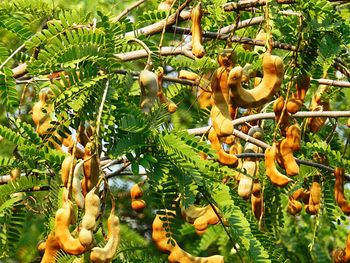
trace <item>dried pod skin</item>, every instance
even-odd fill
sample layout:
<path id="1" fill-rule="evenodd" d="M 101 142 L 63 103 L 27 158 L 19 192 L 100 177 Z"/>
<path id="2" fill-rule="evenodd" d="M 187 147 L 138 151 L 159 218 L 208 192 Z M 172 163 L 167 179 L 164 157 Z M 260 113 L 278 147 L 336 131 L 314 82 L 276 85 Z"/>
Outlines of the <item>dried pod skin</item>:
<path id="1" fill-rule="evenodd" d="M 54 95 L 51 89 L 49 88 L 43 88 L 39 93 L 39 101 L 34 104 L 32 111 L 32 117 L 33 121 L 36 126 L 36 132 L 41 135 L 42 135 L 46 134 L 48 129 L 52 127 L 53 126 L 49 123 L 53 120 L 52 119 L 51 115 L 54 110 L 53 105 L 47 103 L 48 100 Z"/>
<path id="2" fill-rule="evenodd" d="M 257 220 L 260 220 L 263 213 L 264 207 L 263 198 L 261 194 L 261 186 L 258 180 L 254 180 L 253 187 L 251 193 L 251 197 L 252 211 L 254 215 Z"/>
<path id="3" fill-rule="evenodd" d="M 314 215 L 318 213 L 320 205 L 321 193 L 321 184 L 315 180 L 314 180 L 310 189 L 310 194 L 309 201 L 308 205 L 305 206 L 305 211 L 309 214 Z"/>
<path id="4" fill-rule="evenodd" d="M 191 26 L 192 38 L 192 54 L 198 58 L 202 58 L 205 54 L 205 52 L 204 48 L 202 44 L 202 34 L 201 21 L 203 13 L 202 9 L 202 5 L 200 1 L 193 9 L 191 12 L 192 28 Z"/>
<path id="5" fill-rule="evenodd" d="M 262 139 L 262 138 L 264 134 L 263 128 L 262 130 L 261 128 L 257 126 L 252 126 L 254 127 L 251 127 L 248 133 L 248 135 L 254 138 L 258 139 Z"/>
<path id="6" fill-rule="evenodd" d="M 243 73 L 243 68 L 238 66 L 232 69 L 229 74 L 228 80 L 228 84 L 230 91 L 230 98 L 237 106 L 245 108 L 252 108 L 261 106 L 271 100 L 274 95 L 280 88 L 282 83 L 284 72 L 284 68 L 282 59 L 276 56 L 266 53 L 263 58 L 263 68 L 264 76 L 261 82 L 258 86 L 253 89 L 244 89 L 241 85 Z"/>
<path id="7" fill-rule="evenodd" d="M 336 167 L 334 171 L 335 178 L 336 178 L 334 187 L 334 191 L 335 199 L 338 205 L 344 213 L 344 214 L 349 215 L 350 213 L 350 204 L 346 199 L 344 193 L 344 172 L 345 172 L 344 168 Z"/>
<path id="8" fill-rule="evenodd" d="M 55 234 L 57 238 L 58 242 L 60 246 L 66 253 L 74 255 L 79 255 L 85 252 L 86 248 L 80 243 L 79 239 L 73 237 L 69 230 L 69 226 L 71 222 L 72 212 L 72 203 L 69 201 L 65 201 L 60 209 L 56 212 L 55 221 Z"/>
<path id="9" fill-rule="evenodd" d="M 144 70 L 140 72 L 139 79 L 139 83 L 141 90 L 141 100 L 140 104 L 142 111 L 146 114 L 150 114 L 151 111 L 153 107 L 156 103 L 158 98 L 158 76 L 153 72 L 146 70 Z"/>
<path id="10" fill-rule="evenodd" d="M 130 194 L 132 202 L 131 203 L 131 207 L 134 211 L 138 212 L 142 212 L 146 206 L 146 202 L 143 200 L 141 198 L 143 194 L 143 192 L 139 186 L 138 184 L 134 184 L 131 188 L 130 190 Z"/>
<path id="11" fill-rule="evenodd" d="M 286 186 L 289 182 L 293 181 L 293 180 L 284 175 L 277 170 L 275 162 L 276 150 L 276 145 L 274 142 L 273 145 L 265 150 L 265 164 L 266 174 L 274 185 L 281 187 L 282 187 Z"/>
<path id="12" fill-rule="evenodd" d="M 112 262 L 114 256 L 117 250 L 118 245 L 119 245 L 120 236 L 120 231 L 119 218 L 115 215 L 113 213 L 113 209 L 107 221 L 108 233 L 108 240 L 104 248 L 96 247 L 94 247 L 91 251 L 90 258 L 91 262 L 98 263 L 107 263 Z"/>
<path id="13" fill-rule="evenodd" d="M 304 101 L 306 94 L 306 93 L 310 86 L 311 80 L 310 76 L 304 75 L 300 76 L 298 76 L 297 81 L 295 87 L 297 91 L 297 93 L 296 97 L 302 101 Z"/>
<path id="14" fill-rule="evenodd" d="M 82 228 L 79 233 L 79 239 L 80 243 L 84 246 L 90 246 L 92 244 L 93 240 L 93 232 L 84 228 Z"/>
<path id="15" fill-rule="evenodd" d="M 178 76 L 178 78 L 183 79 L 185 79 L 195 81 L 201 77 L 197 74 L 193 72 L 185 70 L 180 70 Z"/>
<path id="16" fill-rule="evenodd" d="M 230 154 L 226 152 L 222 149 L 221 144 L 219 138 L 216 133 L 214 129 L 211 129 L 209 133 L 208 138 L 211 144 L 211 147 L 216 150 L 217 150 L 218 157 L 218 161 L 223 164 L 228 165 L 237 166 L 238 164 L 238 158 L 232 154 Z"/>
<path id="17" fill-rule="evenodd" d="M 43 257 L 41 261 L 41 263 L 50 263 L 55 262 L 55 258 L 60 248 L 59 244 L 55 235 L 51 233 L 48 237 L 45 243 L 45 252 Z"/>
<path id="18" fill-rule="evenodd" d="M 152 225 L 152 238 L 156 245 L 158 249 L 164 252 L 169 253 L 168 261 L 172 263 L 178 263 L 182 262 L 187 263 L 193 262 L 204 263 L 224 263 L 224 258 L 218 255 L 207 257 L 195 257 L 183 250 L 179 246 L 175 240 L 173 239 L 174 245 L 169 241 L 169 237 L 167 237 L 167 231 L 163 228 L 164 221 L 161 220 L 159 215 L 156 215 Z"/>
<path id="19" fill-rule="evenodd" d="M 289 115 L 287 111 L 285 110 L 284 112 L 283 110 L 284 104 L 284 99 L 283 97 L 279 97 L 274 103 L 273 108 L 275 115 L 275 121 L 276 123 L 280 123 L 281 130 L 284 131 L 289 125 Z M 282 111 L 283 113 L 283 117 L 282 115 Z"/>
<path id="20" fill-rule="evenodd" d="M 287 212 L 291 214 L 291 215 L 295 215 L 301 212 L 302 208 L 302 205 L 300 201 L 299 200 L 303 198 L 304 194 L 304 189 L 302 188 L 298 188 L 289 198 Z"/>

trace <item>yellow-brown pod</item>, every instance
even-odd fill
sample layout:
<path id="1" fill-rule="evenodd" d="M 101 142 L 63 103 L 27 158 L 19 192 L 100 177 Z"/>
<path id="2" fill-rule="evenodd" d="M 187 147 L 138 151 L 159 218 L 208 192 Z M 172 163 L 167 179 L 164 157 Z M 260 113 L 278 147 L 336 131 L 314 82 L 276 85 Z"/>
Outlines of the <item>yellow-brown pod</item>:
<path id="1" fill-rule="evenodd" d="M 84 247 L 80 242 L 78 238 L 74 238 L 70 233 L 69 226 L 71 222 L 72 212 L 72 203 L 68 200 L 63 203 L 62 207 L 57 211 L 55 217 L 55 233 L 58 242 L 60 246 L 66 253 L 74 255 L 79 255 L 83 253 L 87 250 L 87 247 Z"/>
<path id="2" fill-rule="evenodd" d="M 94 144 L 95 143 L 90 142 L 88 143 L 87 143 L 85 147 L 84 164 L 84 178 L 82 186 L 83 190 L 83 192 L 87 193 L 88 192 L 96 185 L 99 179 L 99 166 L 97 154 L 97 150 Z"/>
<path id="3" fill-rule="evenodd" d="M 143 200 L 141 198 L 143 194 L 142 190 L 141 189 L 138 184 L 134 184 L 131 188 L 130 190 L 131 202 L 131 207 L 134 211 L 138 212 L 142 212 L 143 210 L 146 206 L 146 202 Z"/>
<path id="4" fill-rule="evenodd" d="M 279 97 L 274 103 L 273 105 L 273 109 L 275 114 L 275 121 L 276 123 L 280 123 L 280 127 L 282 131 L 282 133 L 285 133 L 285 131 L 289 125 L 289 114 L 286 109 L 283 111 L 284 103 L 284 99 L 283 97 Z M 283 116 L 282 114 L 283 113 Z"/>
<path id="5" fill-rule="evenodd" d="M 150 114 L 151 111 L 153 107 L 157 102 L 158 98 L 158 77 L 154 72 L 146 70 L 144 70 L 140 72 L 139 79 L 139 85 L 141 89 L 140 107 L 145 114 Z"/>
<path id="6" fill-rule="evenodd" d="M 56 261 L 55 258 L 60 248 L 59 244 L 56 237 L 53 233 L 50 233 L 45 243 L 45 250 L 41 263 L 52 263 Z"/>
<path id="7" fill-rule="evenodd" d="M 48 129 L 52 127 L 53 126 L 49 123 L 53 120 L 52 119 L 51 115 L 54 109 L 52 104 L 48 104 L 48 100 L 53 96 L 53 91 L 49 88 L 43 88 L 39 93 L 39 101 L 34 104 L 32 111 L 32 115 L 33 121 L 36 126 L 36 131 L 39 135 L 43 135 L 47 133 L 48 133 Z"/>
<path id="8" fill-rule="evenodd" d="M 310 86 L 311 80 L 310 76 L 306 75 L 300 75 L 302 76 L 298 76 L 297 79 L 295 87 L 297 92 L 295 97 L 303 101 L 305 100 L 306 93 L 308 90 Z"/>
<path id="9" fill-rule="evenodd" d="M 330 109 L 330 104 L 328 99 L 322 99 L 323 95 L 327 92 L 329 86 L 325 85 L 320 85 L 317 90 L 312 99 L 311 105 L 310 108 L 311 111 L 329 111 Z M 327 119 L 326 117 L 315 117 L 313 118 L 309 118 L 308 121 L 308 126 L 311 132 L 316 133 L 323 127 Z"/>
<path id="10" fill-rule="evenodd" d="M 200 1 L 192 10 L 191 12 L 192 28 L 191 26 L 192 38 L 192 54 L 198 58 L 202 58 L 205 54 L 205 52 L 204 48 L 202 44 L 202 32 L 201 21 L 203 13 L 202 9 L 202 5 Z"/>
<path id="11" fill-rule="evenodd" d="M 288 176 L 294 176 L 299 174 L 299 167 L 293 156 L 294 151 L 296 151 L 300 149 L 301 140 L 300 127 L 296 124 L 289 126 L 286 134 L 286 138 L 281 141 L 279 149 L 279 159 L 280 157 L 284 168 L 285 169 Z"/>
<path id="12" fill-rule="evenodd" d="M 287 103 L 286 108 L 289 113 L 294 114 L 300 110 L 303 104 L 303 101 L 301 99 L 295 98 L 291 98 L 289 99 L 288 99 Z"/>
<path id="13" fill-rule="evenodd" d="M 266 53 L 263 58 L 263 71 L 264 75 L 262 80 L 260 84 L 253 89 L 247 89 L 243 88 L 241 84 L 242 80 L 243 72 L 243 68 L 239 66 L 235 67 L 230 71 L 228 79 L 228 84 L 230 91 L 230 98 L 237 106 L 245 108 L 252 108 L 261 106 L 269 101 L 279 90 L 281 86 L 283 79 L 284 72 L 284 68 L 282 59 L 277 56 L 271 55 L 270 53 Z"/>
<path id="14" fill-rule="evenodd" d="M 347 238 L 347 240 L 345 250 L 344 258 L 344 262 L 350 262 L 350 231 Z"/>
<path id="15" fill-rule="evenodd" d="M 294 192 L 290 197 L 289 195 L 289 200 L 288 205 L 287 212 L 291 214 L 291 215 L 295 215 L 301 212 L 302 208 L 302 205 L 300 201 L 298 200 L 302 198 L 304 193 L 304 189 L 302 188 L 300 188 Z"/>
<path id="16" fill-rule="evenodd" d="M 276 145 L 274 142 L 271 147 L 267 148 L 265 151 L 265 164 L 266 174 L 274 185 L 281 187 L 283 187 L 293 180 L 279 172 L 277 169 L 275 162 L 276 150 Z"/>
<path id="17" fill-rule="evenodd" d="M 263 213 L 264 207 L 263 197 L 261 191 L 261 186 L 258 179 L 254 179 L 253 187 L 251 193 L 251 199 L 252 211 L 255 217 L 258 221 L 260 220 Z"/>
<path id="18" fill-rule="evenodd" d="M 238 158 L 232 154 L 225 152 L 222 148 L 219 138 L 216 133 L 214 129 L 211 129 L 209 132 L 208 138 L 211 144 L 211 147 L 217 151 L 218 157 L 218 161 L 223 164 L 228 165 L 237 166 L 238 164 Z"/>
<path id="19" fill-rule="evenodd" d="M 66 157 L 62 163 L 61 168 L 61 179 L 64 186 L 67 187 L 69 176 L 70 170 L 71 172 L 71 167 L 73 167 L 73 172 L 76 163 L 76 159 L 71 155 L 70 154 L 66 156 Z"/>
<path id="20" fill-rule="evenodd" d="M 164 74 L 164 70 L 163 68 L 159 68 L 157 73 L 158 79 L 158 92 L 157 94 L 161 103 L 166 105 L 167 107 L 167 111 L 171 113 L 174 113 L 177 109 L 177 105 L 164 94 L 162 87 L 163 78 Z"/>
<path id="21" fill-rule="evenodd" d="M 346 215 L 350 215 L 350 204 L 346 199 L 344 193 L 344 168 L 338 167 L 336 167 L 334 171 L 335 178 L 336 178 L 334 187 L 334 191 L 335 199 L 338 205 L 341 209 Z"/>
<path id="22" fill-rule="evenodd" d="M 306 206 L 305 204 L 305 211 L 309 214 L 314 215 L 318 213 L 320 207 L 321 195 L 321 185 L 318 177 L 314 177 L 314 179 L 310 189 L 310 193 L 309 202 Z"/>

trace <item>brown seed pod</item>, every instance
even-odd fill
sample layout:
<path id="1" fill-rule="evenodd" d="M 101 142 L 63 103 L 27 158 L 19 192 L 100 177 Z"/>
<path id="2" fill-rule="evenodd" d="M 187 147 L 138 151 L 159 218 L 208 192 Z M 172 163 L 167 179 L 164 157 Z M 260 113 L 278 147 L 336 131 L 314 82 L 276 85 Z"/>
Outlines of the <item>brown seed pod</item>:
<path id="1" fill-rule="evenodd" d="M 231 68 L 234 63 L 231 59 L 233 55 L 229 53 L 222 52 L 224 53 L 220 54 L 218 59 L 220 66 L 214 73 L 211 80 L 212 100 L 211 119 L 213 127 L 216 133 L 219 137 L 228 136 L 233 134 L 233 128 L 232 121 L 229 104 L 229 92 L 227 81 L 228 74 Z"/>
<path id="2" fill-rule="evenodd" d="M 279 97 L 274 103 L 273 108 L 275 115 L 275 122 L 278 123 L 278 122 L 280 123 L 280 127 L 282 131 L 283 134 L 287 128 L 290 124 L 289 123 L 289 114 L 286 109 L 283 111 L 284 104 L 284 99 L 283 97 Z M 283 112 L 283 116 L 282 113 L 282 111 Z"/>
<path id="3" fill-rule="evenodd" d="M 236 67 L 231 70 L 227 81 L 230 92 L 230 98 L 237 106 L 245 108 L 252 108 L 261 106 L 269 101 L 280 88 L 282 83 L 284 72 L 284 68 L 282 59 L 276 56 L 266 53 L 263 58 L 263 68 L 264 76 L 261 83 L 253 89 L 244 89 L 241 85 L 243 73 L 243 68 L 239 66 Z"/>
<path id="4" fill-rule="evenodd" d="M 273 143 L 271 147 L 266 149 L 265 152 L 265 164 L 266 174 L 274 185 L 281 187 L 285 186 L 286 185 L 293 180 L 279 172 L 277 169 L 275 162 L 276 150 L 276 143 Z"/>
<path id="5" fill-rule="evenodd" d="M 94 247 L 91 251 L 90 258 L 91 262 L 96 263 L 107 263 L 112 262 L 114 256 L 117 250 L 119 244 L 120 238 L 120 230 L 119 219 L 114 213 L 114 209 L 112 209 L 109 217 L 107 221 L 108 233 L 108 240 L 104 248 L 96 247 Z"/>
<path id="6" fill-rule="evenodd" d="M 146 70 L 144 70 L 140 72 L 139 79 L 139 83 L 141 90 L 141 100 L 140 104 L 142 111 L 146 114 L 150 114 L 151 111 L 153 107 L 157 102 L 158 98 L 158 77 L 154 72 Z"/>
<path id="7" fill-rule="evenodd" d="M 278 159 L 279 157 L 281 161 L 286 172 L 288 176 L 294 176 L 299 174 L 299 167 L 295 160 L 293 155 L 294 151 L 300 150 L 301 136 L 300 132 L 300 128 L 297 124 L 293 124 L 295 125 L 292 125 L 287 129 L 286 138 L 282 140 L 279 146 L 279 154 Z"/>
<path id="8" fill-rule="evenodd" d="M 71 155 L 67 155 L 63 162 L 62 161 L 61 170 L 61 179 L 64 186 L 65 187 L 67 187 L 69 176 L 70 171 L 72 164 L 73 166 L 73 170 L 76 163 L 76 159 Z M 72 163 L 73 161 L 73 165 Z"/>
<path id="9" fill-rule="evenodd" d="M 334 170 L 334 175 L 336 179 L 335 181 L 334 190 L 335 199 L 338 205 L 341 209 L 346 215 L 350 215 L 350 204 L 346 199 L 344 193 L 344 168 L 336 167 Z"/>
<path id="10" fill-rule="evenodd" d="M 289 200 L 288 205 L 287 212 L 291 214 L 291 215 L 295 215 L 301 212 L 302 208 L 302 205 L 300 201 L 299 200 L 303 198 L 304 194 L 304 189 L 302 188 L 300 188 L 294 192 L 290 197 L 289 195 Z"/>
<path id="11" fill-rule="evenodd" d="M 211 129 L 209 132 L 208 138 L 211 144 L 211 147 L 217 151 L 218 157 L 218 161 L 223 164 L 228 165 L 237 166 L 238 164 L 238 158 L 232 154 L 225 152 L 222 148 L 219 138 L 216 133 L 214 129 Z"/>
<path id="12" fill-rule="evenodd" d="M 317 90 L 312 99 L 311 105 L 310 106 L 310 110 L 313 111 L 321 111 L 325 110 L 326 111 L 330 110 L 330 104 L 328 99 L 323 100 L 323 96 L 327 91 L 329 86 L 325 85 L 320 85 Z M 311 132 L 316 133 L 323 127 L 327 119 L 326 117 L 315 117 L 313 118 L 309 118 L 308 121 L 308 126 Z"/>
<path id="13" fill-rule="evenodd" d="M 55 233 L 56 237 L 61 249 L 62 249 L 67 253 L 73 255 L 79 255 L 85 252 L 87 248 L 83 246 L 80 242 L 78 238 L 74 238 L 70 233 L 69 226 L 71 222 L 72 212 L 73 208 L 72 207 L 72 203 L 68 200 L 63 202 L 62 208 L 58 209 L 55 216 Z"/>
<path id="14" fill-rule="evenodd" d="M 84 164 L 83 166 L 84 170 L 84 177 L 82 181 L 82 186 L 83 194 L 85 194 L 91 190 L 97 183 L 99 179 L 99 165 L 97 155 L 97 150 L 93 142 L 89 142 L 85 147 Z"/>
<path id="15" fill-rule="evenodd" d="M 253 185 L 253 179 L 258 171 L 258 167 L 256 162 L 254 161 L 245 160 L 243 163 L 241 170 L 245 171 L 249 176 L 242 174 L 239 175 L 238 195 L 244 198 L 244 199 L 248 199 L 250 197 Z"/>
<path id="16" fill-rule="evenodd" d="M 305 211 L 309 214 L 314 215 L 318 213 L 320 207 L 321 193 L 321 185 L 318 180 L 320 179 L 316 177 L 315 177 L 310 189 L 310 193 L 309 202 L 306 206 L 305 204 Z"/>
<path id="17" fill-rule="evenodd" d="M 254 179 L 253 187 L 251 193 L 251 199 L 252 211 L 255 217 L 259 222 L 264 212 L 264 207 L 263 196 L 261 192 L 261 186 L 258 179 Z"/>
<path id="18" fill-rule="evenodd" d="M 286 108 L 289 113 L 294 114 L 300 110 L 303 104 L 303 101 L 300 99 L 295 98 L 291 98 L 289 99 L 288 99 L 287 103 Z"/>
<path id="19" fill-rule="evenodd" d="M 146 206 L 146 202 L 140 198 L 143 196 L 143 192 L 139 186 L 138 184 L 134 184 L 131 188 L 130 190 L 131 202 L 131 207 L 134 211 L 138 212 L 142 212 L 143 210 Z"/>
<path id="20" fill-rule="evenodd" d="M 204 48 L 202 44 L 202 34 L 201 21 L 203 13 L 202 9 L 202 5 L 200 1 L 192 10 L 191 12 L 192 28 L 191 26 L 192 38 L 192 54 L 198 58 L 202 58 L 205 54 L 205 52 Z"/>
<path id="21" fill-rule="evenodd" d="M 295 87 L 297 91 L 295 98 L 300 99 L 302 101 L 306 100 L 305 99 L 306 93 L 310 86 L 311 80 L 310 76 L 306 75 L 300 75 L 302 76 L 298 76 L 297 79 Z"/>
<path id="22" fill-rule="evenodd" d="M 218 255 L 207 257 L 197 257 L 193 256 L 182 249 L 179 246 L 175 240 L 171 240 L 174 242 L 169 242 L 168 234 L 164 227 L 164 221 L 162 221 L 160 216 L 156 215 L 152 225 L 152 238 L 156 245 L 158 249 L 164 252 L 169 253 L 168 260 L 171 263 L 190 263 L 194 262 L 199 263 L 224 263 L 224 258 Z"/>
<path id="23" fill-rule="evenodd" d="M 45 250 L 41 263 L 50 263 L 55 262 L 55 258 L 60 248 L 60 246 L 55 235 L 52 233 L 50 233 L 45 243 Z"/>
<path id="24" fill-rule="evenodd" d="M 177 109 L 178 108 L 176 104 L 173 101 L 166 97 L 166 96 L 163 91 L 162 87 L 162 83 L 164 74 L 164 70 L 163 68 L 159 68 L 157 75 L 158 75 L 158 92 L 157 94 L 161 103 L 166 105 L 167 107 L 167 111 L 171 113 L 174 113 Z"/>

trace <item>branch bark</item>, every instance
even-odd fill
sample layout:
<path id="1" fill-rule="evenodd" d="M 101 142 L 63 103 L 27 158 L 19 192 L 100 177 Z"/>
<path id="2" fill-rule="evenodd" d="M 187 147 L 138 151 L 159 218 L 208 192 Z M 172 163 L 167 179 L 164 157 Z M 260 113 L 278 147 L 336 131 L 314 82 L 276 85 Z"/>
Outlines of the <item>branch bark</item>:
<path id="1" fill-rule="evenodd" d="M 249 0 L 247 1 L 242 1 L 237 3 L 235 2 L 230 3 L 226 3 L 223 7 L 224 10 L 228 12 L 229 11 L 235 11 L 246 10 L 244 9 L 255 7 L 262 6 L 266 5 L 267 0 Z M 277 0 L 277 3 L 280 4 L 293 4 L 297 2 L 294 0 Z"/>

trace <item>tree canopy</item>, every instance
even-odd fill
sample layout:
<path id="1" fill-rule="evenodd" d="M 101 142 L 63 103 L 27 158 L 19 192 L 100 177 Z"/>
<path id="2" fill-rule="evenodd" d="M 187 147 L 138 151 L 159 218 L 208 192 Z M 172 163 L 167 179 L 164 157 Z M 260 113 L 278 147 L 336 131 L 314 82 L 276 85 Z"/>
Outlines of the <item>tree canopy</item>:
<path id="1" fill-rule="evenodd" d="M 341 0 L 257 0 L 225 1 L 193 0 L 83 1 L 0 0 L 0 259 L 6 262 L 294 262 L 350 262 L 350 237 L 347 243 L 350 208 L 346 183 L 350 182 L 350 4 Z"/>

